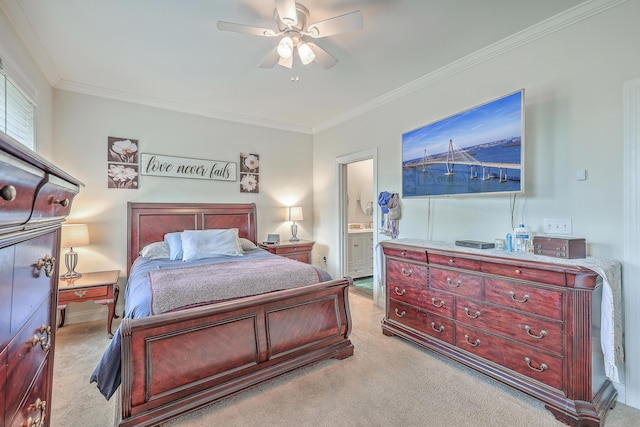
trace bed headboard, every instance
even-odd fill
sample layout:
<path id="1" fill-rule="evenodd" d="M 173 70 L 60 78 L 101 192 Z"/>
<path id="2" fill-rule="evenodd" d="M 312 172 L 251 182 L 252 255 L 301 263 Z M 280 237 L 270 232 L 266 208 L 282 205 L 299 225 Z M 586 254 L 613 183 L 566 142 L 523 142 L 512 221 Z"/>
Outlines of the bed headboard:
<path id="1" fill-rule="evenodd" d="M 162 241 L 166 233 L 187 230 L 221 229 L 238 228 L 240 237 L 246 238 L 257 243 L 256 217 L 256 207 L 254 203 L 147 203 L 129 202 L 127 206 L 128 210 L 128 232 L 127 273 L 129 273 L 132 263 L 138 256 L 141 249 L 146 245 L 153 242 Z"/>

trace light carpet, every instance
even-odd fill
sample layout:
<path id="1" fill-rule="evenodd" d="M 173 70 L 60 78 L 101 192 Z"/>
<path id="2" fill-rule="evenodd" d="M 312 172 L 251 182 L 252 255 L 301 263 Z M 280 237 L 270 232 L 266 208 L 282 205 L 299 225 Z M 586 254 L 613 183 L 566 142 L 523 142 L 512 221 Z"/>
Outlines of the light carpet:
<path id="1" fill-rule="evenodd" d="M 384 336 L 379 325 L 384 312 L 373 305 L 371 299 L 351 293 L 350 304 L 353 321 L 353 331 L 350 337 L 355 347 L 355 355 L 342 361 L 330 360 L 321 362 L 274 379 L 242 393 L 185 415 L 163 425 L 176 427 L 233 426 L 351 426 L 493 426 L 528 427 L 563 426 L 542 405 L 469 369 L 462 367 L 402 339 Z M 104 321 L 65 326 L 58 330 L 55 359 L 51 427 L 83 426 L 104 427 L 113 426 L 114 398 L 107 402 L 88 379 L 108 342 Z M 606 419 L 606 427 L 630 427 L 640 425 L 640 411 L 619 403 Z"/>

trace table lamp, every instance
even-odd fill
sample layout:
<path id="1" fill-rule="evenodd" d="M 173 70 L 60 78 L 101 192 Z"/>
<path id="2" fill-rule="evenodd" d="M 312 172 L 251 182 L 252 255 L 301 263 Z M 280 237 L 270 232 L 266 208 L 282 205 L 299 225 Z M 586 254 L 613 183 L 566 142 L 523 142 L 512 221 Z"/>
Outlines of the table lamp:
<path id="1" fill-rule="evenodd" d="M 297 226 L 296 221 L 300 221 L 303 220 L 303 214 L 302 207 L 298 206 L 293 206 L 288 208 L 288 220 L 293 222 L 291 226 L 291 230 L 292 236 L 289 241 L 293 242 L 301 240 L 297 236 Z"/>
<path id="2" fill-rule="evenodd" d="M 73 251 L 73 247 L 86 246 L 89 244 L 89 237 L 88 226 L 85 224 L 63 224 L 62 228 L 61 247 L 70 249 L 65 254 L 65 265 L 67 269 L 67 272 L 59 277 L 66 279 L 72 279 L 81 277 L 83 275 L 75 271 L 78 261 L 78 253 Z"/>

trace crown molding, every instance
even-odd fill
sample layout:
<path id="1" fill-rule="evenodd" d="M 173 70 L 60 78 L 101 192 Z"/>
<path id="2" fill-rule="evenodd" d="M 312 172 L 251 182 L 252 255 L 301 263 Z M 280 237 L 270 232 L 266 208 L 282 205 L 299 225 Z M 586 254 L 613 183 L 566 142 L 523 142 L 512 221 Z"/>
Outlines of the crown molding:
<path id="1" fill-rule="evenodd" d="M 592 0 L 574 7 L 523 30 L 513 35 L 485 47 L 396 89 L 374 99 L 346 113 L 327 121 L 320 125 L 313 128 L 314 134 L 332 127 L 389 103 L 440 81 L 474 66 L 541 38 L 624 3 L 629 0 Z"/>
<path id="2" fill-rule="evenodd" d="M 305 134 L 312 134 L 311 128 L 303 126 L 269 120 L 238 114 L 230 113 L 200 106 L 185 104 L 144 96 L 68 81 L 60 80 L 55 86 L 56 89 L 120 101 L 143 105 L 168 110 L 245 124 Z"/>
<path id="3" fill-rule="evenodd" d="M 32 28 L 30 24 L 24 15 L 16 0 L 0 0 L 0 8 L 15 30 L 34 60 L 36 64 L 52 87 L 60 80 L 60 76 L 55 69 Z"/>

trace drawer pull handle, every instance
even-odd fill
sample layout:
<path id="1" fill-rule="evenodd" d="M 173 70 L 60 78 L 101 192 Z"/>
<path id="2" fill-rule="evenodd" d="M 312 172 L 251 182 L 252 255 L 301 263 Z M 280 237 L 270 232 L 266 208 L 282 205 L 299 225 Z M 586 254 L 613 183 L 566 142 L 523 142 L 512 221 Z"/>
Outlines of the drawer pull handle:
<path id="1" fill-rule="evenodd" d="M 476 339 L 473 343 L 469 341 L 469 336 L 465 334 L 465 339 L 466 343 L 470 345 L 471 346 L 476 347 L 480 344 L 480 340 L 478 339 Z"/>
<path id="2" fill-rule="evenodd" d="M 401 273 L 406 277 L 410 277 L 412 274 L 412 269 L 405 270 L 404 268 L 405 267 L 401 268 Z"/>
<path id="3" fill-rule="evenodd" d="M 454 264 L 455 262 L 453 258 L 450 258 L 448 262 L 450 264 Z"/>
<path id="4" fill-rule="evenodd" d="M 78 297 L 82 297 L 88 292 L 85 290 L 81 290 L 79 291 L 75 291 L 74 294 Z"/>
<path id="5" fill-rule="evenodd" d="M 438 308 L 440 308 L 444 306 L 445 302 L 442 300 L 438 303 L 435 302 L 435 298 L 432 298 L 431 303 L 432 301 L 432 305 Z"/>
<path id="6" fill-rule="evenodd" d="M 400 291 L 398 287 L 395 287 L 394 291 L 396 295 L 403 296 L 407 290 L 403 289 Z"/>
<path id="7" fill-rule="evenodd" d="M 402 250 L 401 253 L 402 256 L 406 256 L 406 251 L 404 250 Z"/>
<path id="8" fill-rule="evenodd" d="M 530 298 L 528 294 L 525 294 L 523 298 L 524 299 L 517 299 L 515 296 L 515 292 L 511 291 L 510 290 L 509 294 L 512 300 L 516 302 L 522 303 L 527 302 L 529 298 Z"/>
<path id="9" fill-rule="evenodd" d="M 537 372 L 542 372 L 549 368 L 548 367 L 545 363 L 542 363 L 539 368 L 536 368 L 531 365 L 531 360 L 529 357 L 525 357 L 525 359 L 524 359 L 527 364 L 529 368 Z"/>
<path id="10" fill-rule="evenodd" d="M 541 339 L 547 335 L 547 331 L 545 330 L 541 330 L 539 335 L 535 335 L 531 333 L 531 328 L 527 325 L 526 324 L 524 328 L 526 332 L 530 337 L 538 339 Z"/>
<path id="11" fill-rule="evenodd" d="M 51 327 L 43 324 L 40 327 L 33 336 L 31 342 L 32 348 L 37 346 L 39 342 L 42 349 L 46 351 L 51 348 Z M 39 337 L 36 333 L 43 334 L 47 334 Z"/>
<path id="12" fill-rule="evenodd" d="M 440 333 L 442 333 L 444 330 L 445 329 L 443 325 L 440 325 L 437 329 L 435 326 L 435 322 L 431 322 L 431 326 L 434 331 Z"/>
<path id="13" fill-rule="evenodd" d="M 46 278 L 47 277 L 51 277 L 54 268 L 55 258 L 53 258 L 49 255 L 48 254 L 43 258 L 38 259 L 37 264 L 36 262 L 36 267 L 38 271 L 42 269 L 44 266 Z"/>
<path id="14" fill-rule="evenodd" d="M 70 202 L 69 203 L 69 199 L 65 198 L 66 199 L 59 200 L 55 200 L 54 203 L 57 204 L 58 204 L 65 208 L 69 206 Z"/>
<path id="15" fill-rule="evenodd" d="M 28 409 L 32 411 L 40 411 L 40 415 L 36 418 L 28 417 L 27 421 L 21 425 L 24 427 L 41 427 L 45 426 L 46 402 L 38 398 L 33 404 L 29 405 Z"/>
<path id="16" fill-rule="evenodd" d="M 396 308 L 395 309 L 395 313 L 397 316 L 402 318 L 403 317 L 407 314 L 406 313 L 404 310 L 401 312 Z"/>
<path id="17" fill-rule="evenodd" d="M 481 313 L 478 311 L 477 311 L 472 315 L 471 315 L 469 310 L 466 306 L 465 309 L 465 314 L 470 318 L 471 318 L 475 319 L 479 317 Z"/>
<path id="18" fill-rule="evenodd" d="M 516 269 L 515 272 L 516 274 L 520 274 L 523 272 L 519 269 Z"/>
<path id="19" fill-rule="evenodd" d="M 449 276 L 448 276 L 446 280 L 448 285 L 454 287 L 459 287 L 461 284 L 461 280 L 458 280 L 454 283 Z"/>
<path id="20" fill-rule="evenodd" d="M 0 196 L 3 200 L 8 201 L 14 201 L 17 196 L 17 192 L 15 186 L 11 185 L 4 185 L 0 190 Z"/>

